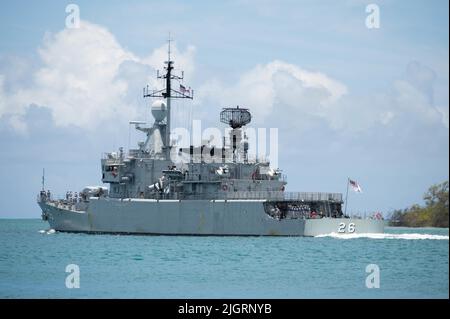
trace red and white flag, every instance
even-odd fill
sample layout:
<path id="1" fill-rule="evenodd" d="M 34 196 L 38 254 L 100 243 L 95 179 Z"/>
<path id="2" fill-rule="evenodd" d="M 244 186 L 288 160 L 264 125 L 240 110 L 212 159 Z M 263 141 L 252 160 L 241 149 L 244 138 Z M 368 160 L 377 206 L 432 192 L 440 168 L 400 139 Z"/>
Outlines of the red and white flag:
<path id="1" fill-rule="evenodd" d="M 362 190 L 360 186 L 357 182 L 358 181 L 356 181 L 349 179 L 349 183 L 352 188 L 355 192 L 362 192 Z"/>

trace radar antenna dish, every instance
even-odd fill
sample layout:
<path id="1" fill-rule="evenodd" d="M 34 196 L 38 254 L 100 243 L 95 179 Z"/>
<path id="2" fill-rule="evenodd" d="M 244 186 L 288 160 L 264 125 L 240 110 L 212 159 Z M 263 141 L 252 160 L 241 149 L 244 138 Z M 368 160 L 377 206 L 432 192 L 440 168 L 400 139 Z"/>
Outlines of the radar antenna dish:
<path id="1" fill-rule="evenodd" d="M 221 111 L 220 116 L 220 121 L 223 123 L 227 124 L 234 129 L 240 128 L 245 125 L 251 122 L 251 114 L 248 109 L 243 108 L 239 108 L 239 106 L 235 107 L 237 108 L 225 108 Z"/>

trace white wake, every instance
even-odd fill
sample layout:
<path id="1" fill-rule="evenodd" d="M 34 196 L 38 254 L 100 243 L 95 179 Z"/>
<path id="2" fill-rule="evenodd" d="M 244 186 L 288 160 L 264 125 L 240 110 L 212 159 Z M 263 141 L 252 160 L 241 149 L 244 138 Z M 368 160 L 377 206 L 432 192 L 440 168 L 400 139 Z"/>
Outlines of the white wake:
<path id="1" fill-rule="evenodd" d="M 385 233 L 371 233 L 349 234 L 342 234 L 333 232 L 333 233 L 314 236 L 318 238 L 325 237 L 329 237 L 341 239 L 355 239 L 360 238 L 383 239 L 395 239 L 416 240 L 449 240 L 449 236 L 443 235 L 422 234 L 414 233 L 405 233 L 401 234 Z"/>
<path id="2" fill-rule="evenodd" d="M 54 234 L 55 232 L 55 230 L 53 229 L 50 229 L 46 230 L 39 230 L 39 233 L 44 234 Z"/>

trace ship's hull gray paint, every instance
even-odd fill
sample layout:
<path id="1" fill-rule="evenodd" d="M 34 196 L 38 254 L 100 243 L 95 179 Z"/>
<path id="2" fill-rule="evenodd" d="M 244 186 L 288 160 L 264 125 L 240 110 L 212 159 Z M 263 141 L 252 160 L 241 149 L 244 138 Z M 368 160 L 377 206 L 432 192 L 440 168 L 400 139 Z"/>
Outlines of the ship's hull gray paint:
<path id="1" fill-rule="evenodd" d="M 265 213 L 262 201 L 251 201 L 247 200 L 227 201 L 193 200 L 171 201 L 121 200 L 105 198 L 99 199 L 91 198 L 87 212 L 79 212 L 57 207 L 50 203 L 40 202 L 41 209 L 47 214 L 50 227 L 58 231 L 77 232 L 137 234 L 184 235 L 206 235 L 293 236 L 315 236 L 339 231 L 339 227 L 343 228 L 341 223 L 345 224 L 344 232 L 349 233 L 349 223 L 354 223 L 354 233 L 382 233 L 384 229 L 384 222 L 380 220 L 364 219 L 331 218 L 313 219 L 287 219 L 277 220 L 272 218 Z"/>

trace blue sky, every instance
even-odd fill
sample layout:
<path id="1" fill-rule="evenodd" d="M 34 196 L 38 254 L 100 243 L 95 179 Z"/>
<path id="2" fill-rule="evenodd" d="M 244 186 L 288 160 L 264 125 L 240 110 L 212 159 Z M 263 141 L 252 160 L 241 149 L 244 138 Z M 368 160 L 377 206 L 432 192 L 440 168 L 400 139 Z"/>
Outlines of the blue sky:
<path id="1" fill-rule="evenodd" d="M 77 30 L 65 28 L 67 1 L 18 1 L 0 4 L 0 167 L 0 217 L 38 217 L 40 213 L 34 195 L 39 191 L 41 171 L 45 166 L 48 187 L 60 194 L 100 182 L 100 155 L 128 144 L 129 136 L 128 120 L 148 117 L 148 102 L 141 99 L 141 90 L 147 83 L 154 84 L 155 69 L 162 63 L 168 31 L 174 37 L 176 66 L 184 68 L 189 84 L 197 91 L 193 104 L 180 103 L 173 108 L 179 124 L 183 122 L 184 109 L 192 110 L 194 118 L 201 119 L 205 126 L 217 126 L 219 108 L 240 103 L 253 111 L 255 127 L 277 127 L 279 131 L 279 164 L 288 178 L 288 190 L 344 192 L 348 175 L 359 181 L 364 192 L 359 194 L 350 193 L 349 212 L 389 211 L 421 202 L 422 195 L 431 184 L 448 180 L 449 142 L 448 116 L 449 100 L 448 1 L 242 1 L 163 1 L 77 1 L 83 26 Z M 367 29 L 365 6 L 374 2 L 380 7 L 380 29 Z M 130 132 L 130 139 L 133 144 L 140 135 Z"/>

